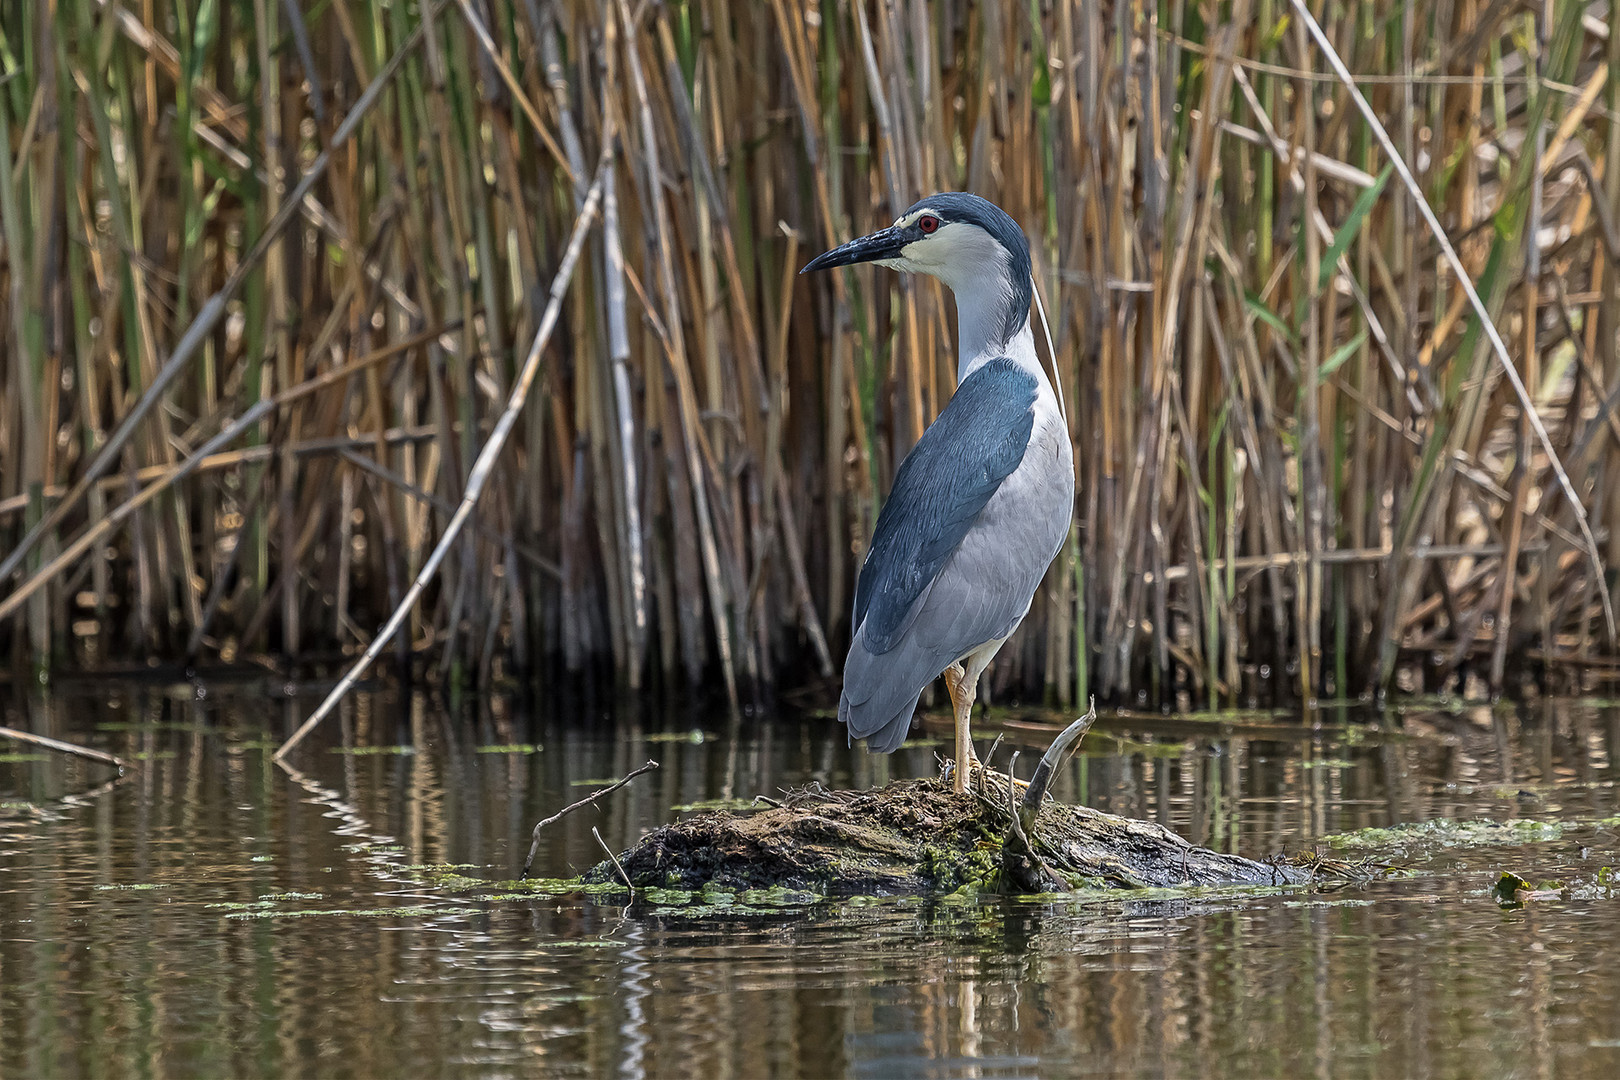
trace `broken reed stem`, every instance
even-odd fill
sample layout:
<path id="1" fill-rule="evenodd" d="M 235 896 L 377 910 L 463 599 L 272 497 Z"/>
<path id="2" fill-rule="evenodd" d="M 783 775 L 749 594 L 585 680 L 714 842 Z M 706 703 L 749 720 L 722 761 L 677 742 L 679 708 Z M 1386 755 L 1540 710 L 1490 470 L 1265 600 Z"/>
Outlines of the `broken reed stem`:
<path id="1" fill-rule="evenodd" d="M 1018 816 L 1024 816 L 1030 823 L 1039 811 L 1040 805 L 1053 776 L 1065 757 L 1078 746 L 1097 719 L 1095 698 L 1091 698 L 1087 712 L 1059 733 L 1043 755 L 1025 792 Z"/>
<path id="2" fill-rule="evenodd" d="M 28 732 L 6 727 L 0 727 L 0 737 L 27 743 L 58 752 L 113 766 L 121 770 L 128 768 L 128 762 L 110 753 L 65 742 Z"/>
<path id="3" fill-rule="evenodd" d="M 527 877 L 538 849 L 541 834 L 544 829 L 577 810 L 589 805 L 623 787 L 644 773 L 659 768 L 659 762 L 649 760 L 644 764 L 613 783 L 571 804 L 549 817 L 538 822 L 532 832 L 531 845 L 520 876 L 520 880 Z"/>
<path id="4" fill-rule="evenodd" d="M 524 405 L 539 369 L 541 358 L 553 332 L 577 262 L 600 205 L 603 182 L 614 142 L 608 137 L 596 173 L 551 287 L 550 297 L 534 339 L 499 420 L 469 472 L 466 490 L 458 507 L 426 562 L 395 610 L 363 654 L 298 730 L 278 749 L 274 757 L 281 760 L 328 715 L 397 632 L 450 549 L 477 504 L 497 460 Z"/>
<path id="5" fill-rule="evenodd" d="M 1290 0 L 1306 30 L 1310 33 L 1384 149 L 1455 275 L 1491 344 L 1495 356 L 1547 458 L 1566 497 L 1581 534 L 1585 550 L 1597 582 L 1606 582 L 1605 568 L 1584 507 L 1540 417 L 1536 407 L 1482 299 L 1423 192 L 1374 110 L 1360 91 L 1345 64 L 1303 0 Z M 1607 588 L 1598 588 L 1610 644 L 1619 642 L 1614 611 Z M 1539 242 L 1533 234 L 1528 242 Z"/>

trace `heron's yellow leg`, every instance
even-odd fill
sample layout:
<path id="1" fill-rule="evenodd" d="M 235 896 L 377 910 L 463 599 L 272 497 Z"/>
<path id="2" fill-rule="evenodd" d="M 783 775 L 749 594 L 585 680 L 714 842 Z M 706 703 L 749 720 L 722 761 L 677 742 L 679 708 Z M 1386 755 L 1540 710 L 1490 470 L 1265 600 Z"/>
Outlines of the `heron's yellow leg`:
<path id="1" fill-rule="evenodd" d="M 960 663 L 954 663 L 943 671 L 943 676 L 952 705 L 954 732 L 955 738 L 951 770 L 954 777 L 959 781 L 961 772 L 960 766 L 961 758 L 961 736 L 959 720 L 958 692 L 960 679 L 963 673 Z M 959 785 L 955 790 L 961 790 Z"/>
<path id="2" fill-rule="evenodd" d="M 953 705 L 955 736 L 955 767 L 953 773 L 953 790 L 958 793 L 967 792 L 969 774 L 978 770 L 979 766 L 970 733 L 970 713 L 975 697 L 976 685 L 968 685 L 962 665 L 954 663 L 944 671 L 945 682 Z"/>

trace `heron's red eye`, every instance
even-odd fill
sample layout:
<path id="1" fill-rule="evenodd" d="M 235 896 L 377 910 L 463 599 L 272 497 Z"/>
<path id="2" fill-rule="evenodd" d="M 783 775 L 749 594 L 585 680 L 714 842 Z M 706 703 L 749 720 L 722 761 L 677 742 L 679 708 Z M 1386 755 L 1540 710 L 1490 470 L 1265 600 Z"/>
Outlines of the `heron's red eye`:
<path id="1" fill-rule="evenodd" d="M 923 215 L 917 222 L 918 228 L 926 235 L 933 234 L 938 228 L 940 223 L 938 219 L 931 215 Z"/>

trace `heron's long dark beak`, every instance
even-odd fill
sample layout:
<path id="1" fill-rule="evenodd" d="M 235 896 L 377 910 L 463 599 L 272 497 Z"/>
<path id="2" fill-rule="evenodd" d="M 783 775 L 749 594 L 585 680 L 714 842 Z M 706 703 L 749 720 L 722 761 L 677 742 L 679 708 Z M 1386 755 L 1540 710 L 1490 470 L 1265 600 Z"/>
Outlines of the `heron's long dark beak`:
<path id="1" fill-rule="evenodd" d="M 801 274 L 824 269 L 895 258 L 899 257 L 907 241 L 903 231 L 892 227 L 846 243 L 815 258 L 801 270 Z"/>

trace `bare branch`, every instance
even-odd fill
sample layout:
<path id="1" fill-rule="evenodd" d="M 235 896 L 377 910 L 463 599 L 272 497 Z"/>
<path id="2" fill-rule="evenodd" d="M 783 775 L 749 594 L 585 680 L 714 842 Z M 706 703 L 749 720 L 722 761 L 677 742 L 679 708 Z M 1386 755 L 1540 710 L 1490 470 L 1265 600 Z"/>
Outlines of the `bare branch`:
<path id="1" fill-rule="evenodd" d="M 548 826 L 555 823 L 574 811 L 591 804 L 611 793 L 628 784 L 637 777 L 659 767 L 659 762 L 650 760 L 643 765 L 612 784 L 564 808 L 555 814 L 537 823 L 532 833 L 531 844 L 520 878 L 526 878 L 528 874 L 537 851 L 541 832 Z"/>

